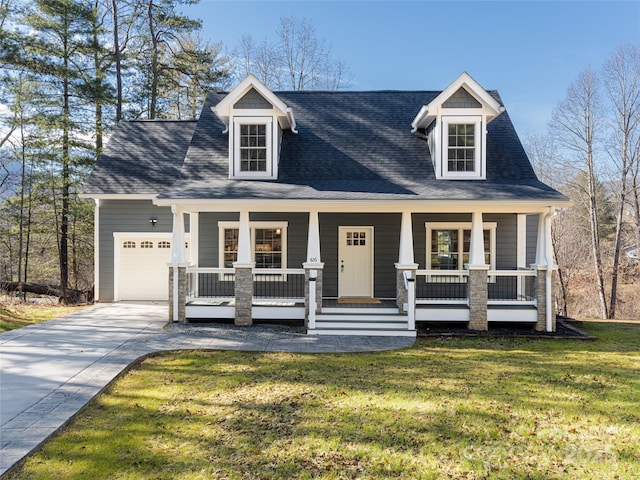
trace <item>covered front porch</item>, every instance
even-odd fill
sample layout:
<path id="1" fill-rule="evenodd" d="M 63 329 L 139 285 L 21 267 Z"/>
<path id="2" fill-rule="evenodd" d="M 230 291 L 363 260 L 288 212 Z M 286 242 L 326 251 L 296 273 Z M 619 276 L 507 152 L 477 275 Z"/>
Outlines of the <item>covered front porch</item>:
<path id="1" fill-rule="evenodd" d="M 490 322 L 526 322 L 539 331 L 555 331 L 555 317 L 552 307 L 552 276 L 554 268 L 550 245 L 550 218 L 555 213 L 552 207 L 524 207 L 516 213 L 497 206 L 469 212 L 467 208 L 415 208 L 411 210 L 386 207 L 374 214 L 370 205 L 349 211 L 365 221 L 344 220 L 344 208 L 305 209 L 301 206 L 275 209 L 266 204 L 262 209 L 243 209 L 231 214 L 227 208 L 204 206 L 193 207 L 173 205 L 174 221 L 172 261 L 169 268 L 170 320 L 180 322 L 208 319 L 233 319 L 237 325 L 250 325 L 255 320 L 287 320 L 304 322 L 308 334 L 371 335 L 415 335 L 418 322 L 464 322 L 472 330 L 487 330 Z M 275 211 L 295 214 L 306 223 L 304 262 L 283 261 L 285 268 L 271 268 L 256 264 L 255 215 L 266 211 L 276 217 Z M 353 295 L 342 295 L 341 274 L 350 268 L 339 243 L 353 245 L 355 232 L 365 233 L 361 240 L 381 243 L 386 238 L 381 227 L 371 225 L 371 232 L 365 229 L 376 214 L 397 222 L 395 244 L 375 245 L 371 252 L 371 288 L 367 284 Z M 233 262 L 224 264 L 222 252 L 217 266 L 202 266 L 204 255 L 197 254 L 208 237 L 202 233 L 205 223 L 199 218 L 205 213 L 218 211 L 235 218 L 232 223 L 236 229 Z M 436 239 L 435 226 L 440 227 L 444 217 L 466 220 L 460 223 L 460 259 L 453 253 L 448 256 L 459 262 L 455 265 L 446 265 L 436 246 L 420 245 L 427 237 Z M 500 246 L 511 241 L 516 261 L 511 268 L 496 264 L 496 237 Z M 184 260 L 184 213 L 189 213 L 191 262 Z M 527 244 L 527 217 L 536 230 L 531 236 L 536 245 Z M 497 232 L 511 229 L 510 240 L 486 232 L 490 228 Z M 527 264 L 527 249 L 535 252 L 535 262 Z M 289 258 L 293 258 L 294 238 L 290 238 Z M 428 225 L 425 235 L 416 232 L 423 224 Z M 487 221 L 498 218 L 497 226 Z M 508 217 L 503 228 L 499 220 Z M 365 270 L 363 283 L 369 283 Z"/>

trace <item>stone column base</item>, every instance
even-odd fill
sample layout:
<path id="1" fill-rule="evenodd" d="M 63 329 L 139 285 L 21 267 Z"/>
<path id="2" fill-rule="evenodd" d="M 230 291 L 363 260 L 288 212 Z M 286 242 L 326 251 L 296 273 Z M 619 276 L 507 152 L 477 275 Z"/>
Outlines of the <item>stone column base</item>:
<path id="1" fill-rule="evenodd" d="M 468 328 L 472 330 L 477 330 L 484 331 L 488 330 L 487 310 L 488 304 L 488 290 L 487 283 L 488 279 L 487 274 L 489 268 L 487 265 L 486 268 L 470 268 L 468 272 L 469 316 L 469 321 Z"/>
<path id="2" fill-rule="evenodd" d="M 246 326 L 252 325 L 252 311 L 253 289 L 253 268 L 235 267 L 235 325 Z"/>
<path id="3" fill-rule="evenodd" d="M 186 323 L 186 308 L 187 286 L 187 281 L 186 266 L 177 266 L 169 265 L 169 297 L 169 321 L 172 322 L 174 321 L 174 272 L 177 271 L 178 285 L 178 317 L 177 322 Z"/>

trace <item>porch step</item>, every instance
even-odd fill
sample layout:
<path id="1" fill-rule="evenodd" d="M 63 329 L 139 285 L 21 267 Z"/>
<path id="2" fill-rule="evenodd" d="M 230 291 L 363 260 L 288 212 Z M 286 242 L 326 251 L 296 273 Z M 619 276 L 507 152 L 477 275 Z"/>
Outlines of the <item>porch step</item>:
<path id="1" fill-rule="evenodd" d="M 387 308 L 323 308 L 321 313 L 316 316 L 316 328 L 307 330 L 309 335 L 348 335 L 371 336 L 415 336 L 417 332 L 408 330 L 407 316 L 399 313 L 397 309 Z"/>

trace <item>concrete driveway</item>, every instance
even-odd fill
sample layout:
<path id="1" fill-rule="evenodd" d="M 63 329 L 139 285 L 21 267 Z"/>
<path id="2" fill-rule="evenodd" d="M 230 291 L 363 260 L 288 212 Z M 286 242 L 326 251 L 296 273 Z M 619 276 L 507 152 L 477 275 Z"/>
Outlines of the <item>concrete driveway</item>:
<path id="1" fill-rule="evenodd" d="M 173 325 L 168 329 L 164 329 L 168 315 L 166 303 L 134 303 L 100 304 L 60 319 L 15 330 L 0 335 L 0 476 L 5 473 L 65 424 L 129 365 L 141 356 L 162 350 L 200 349 L 307 352 L 358 352 L 401 348 L 412 344 L 416 340 L 408 337 L 369 337 L 307 336 L 294 329 L 274 325 L 245 327 L 215 324 L 207 325 Z"/>

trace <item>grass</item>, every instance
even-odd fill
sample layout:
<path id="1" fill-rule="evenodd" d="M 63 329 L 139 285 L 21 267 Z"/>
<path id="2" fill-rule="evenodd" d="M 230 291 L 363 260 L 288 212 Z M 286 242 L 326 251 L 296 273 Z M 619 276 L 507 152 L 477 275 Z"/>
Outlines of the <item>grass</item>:
<path id="1" fill-rule="evenodd" d="M 14 305 L 0 304 L 0 333 L 37 323 L 39 323 L 62 317 L 80 310 L 87 306 L 69 306 L 47 305 L 19 304 Z"/>
<path id="2" fill-rule="evenodd" d="M 637 479 L 640 468 L 640 325 L 587 323 L 583 328 L 598 337 L 597 341 L 485 338 L 461 339 L 419 339 L 414 347 L 399 351 L 361 354 L 304 354 L 236 352 L 174 352 L 148 357 L 101 395 L 67 427 L 8 477 L 12 479 L 273 479 L 294 478 L 350 479 L 354 478 L 469 479 Z"/>

